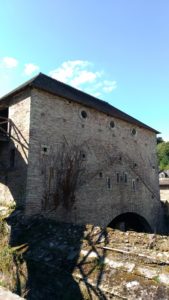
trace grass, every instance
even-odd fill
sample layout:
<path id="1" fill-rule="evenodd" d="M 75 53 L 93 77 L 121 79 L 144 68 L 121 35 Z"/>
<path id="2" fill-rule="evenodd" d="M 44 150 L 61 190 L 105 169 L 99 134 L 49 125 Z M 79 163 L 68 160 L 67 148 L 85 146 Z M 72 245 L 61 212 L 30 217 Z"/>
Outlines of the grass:
<path id="1" fill-rule="evenodd" d="M 0 219 L 0 271 L 0 286 L 7 288 L 12 291 L 16 291 L 18 282 L 19 281 L 17 280 L 23 281 L 21 277 L 21 280 L 16 276 L 24 277 L 19 275 L 23 273 L 22 271 L 24 267 L 22 256 L 22 252 L 20 248 L 26 249 L 24 248 L 26 247 L 16 247 L 14 248 L 10 247 L 9 242 L 9 236 L 10 232 L 7 224 L 5 220 L 5 216 L 1 216 Z"/>
<path id="2" fill-rule="evenodd" d="M 160 282 L 159 276 L 156 276 L 151 279 L 153 280 L 157 283 L 161 283 Z"/>
<path id="3" fill-rule="evenodd" d="M 5 245 L 0 248 L 0 270 L 2 273 L 6 273 L 11 271 L 11 267 L 13 263 L 13 253 L 11 249 L 8 245 Z"/>
<path id="4" fill-rule="evenodd" d="M 95 260 L 94 258 L 95 269 L 98 270 L 103 270 L 106 265 L 106 264 L 103 259 L 96 258 Z"/>
<path id="5" fill-rule="evenodd" d="M 1 241 L 0 246 L 0 272 L 2 272 L 2 274 L 6 274 L 11 272 L 11 267 L 13 263 L 13 252 L 11 248 L 8 244 L 9 237 L 8 226 L 5 220 L 4 221 L 4 216 L 0 218 L 0 237 Z M 2 281 L 1 284 L 2 286 Z"/>

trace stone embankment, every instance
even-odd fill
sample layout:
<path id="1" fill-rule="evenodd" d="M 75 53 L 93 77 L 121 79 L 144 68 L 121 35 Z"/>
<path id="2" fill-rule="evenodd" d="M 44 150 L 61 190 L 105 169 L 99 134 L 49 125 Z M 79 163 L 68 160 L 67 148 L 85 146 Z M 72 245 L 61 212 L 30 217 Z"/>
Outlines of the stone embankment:
<path id="1" fill-rule="evenodd" d="M 9 242 L 15 254 L 14 259 L 15 264 L 11 268 L 16 275 L 15 286 L 11 288 L 26 299 L 36 300 L 41 299 L 61 300 L 100 299 L 123 299 L 130 300 L 153 299 L 160 300 L 169 299 L 169 237 L 152 234 L 129 232 L 123 232 L 108 228 L 104 229 L 90 225 L 81 226 L 70 224 L 61 224 L 50 221 L 40 217 L 29 220 L 23 220 L 21 212 L 16 212 L 8 220 L 11 229 Z M 1 269 L 0 281 L 9 274 L 3 274 Z"/>

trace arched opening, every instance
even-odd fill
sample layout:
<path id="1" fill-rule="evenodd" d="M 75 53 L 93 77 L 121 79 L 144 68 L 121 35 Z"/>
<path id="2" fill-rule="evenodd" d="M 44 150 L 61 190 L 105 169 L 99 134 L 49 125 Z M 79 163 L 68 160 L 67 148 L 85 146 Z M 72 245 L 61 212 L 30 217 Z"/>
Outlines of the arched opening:
<path id="1" fill-rule="evenodd" d="M 141 232 L 152 233 L 152 230 L 146 219 L 139 215 L 135 213 L 131 213 L 129 212 L 117 216 L 112 222 L 108 224 L 108 227 L 110 227 L 114 229 L 118 229 L 122 231 L 128 231 L 132 230 L 137 232 Z"/>

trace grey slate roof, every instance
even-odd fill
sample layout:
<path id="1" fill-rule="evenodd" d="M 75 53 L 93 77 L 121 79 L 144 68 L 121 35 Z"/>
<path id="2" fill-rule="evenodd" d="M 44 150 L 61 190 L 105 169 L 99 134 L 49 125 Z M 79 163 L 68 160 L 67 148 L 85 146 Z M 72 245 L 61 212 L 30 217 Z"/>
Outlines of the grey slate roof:
<path id="1" fill-rule="evenodd" d="M 28 87 L 33 87 L 59 96 L 81 104 L 88 107 L 93 108 L 108 115 L 125 121 L 143 128 L 147 129 L 156 133 L 160 133 L 159 132 L 125 113 L 106 102 L 88 94 L 72 87 L 68 85 L 41 73 L 39 73 L 39 74 L 31 79 L 8 94 L 0 98 L 0 101 L 5 101 L 9 100 L 12 96 Z"/>

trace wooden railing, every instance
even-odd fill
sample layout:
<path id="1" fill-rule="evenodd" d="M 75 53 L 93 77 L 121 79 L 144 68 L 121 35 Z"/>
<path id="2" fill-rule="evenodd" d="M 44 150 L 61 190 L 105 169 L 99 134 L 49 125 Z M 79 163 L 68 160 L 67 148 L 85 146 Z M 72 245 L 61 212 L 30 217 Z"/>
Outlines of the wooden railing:
<path id="1" fill-rule="evenodd" d="M 18 143 L 24 148 L 28 150 L 28 146 L 29 146 L 27 141 L 24 137 L 21 131 L 17 127 L 11 119 L 3 117 L 0 116 L 0 141 L 5 139 L 6 137 L 6 140 L 12 139 L 14 141 Z"/>
<path id="2" fill-rule="evenodd" d="M 11 133 L 11 130 L 12 122 L 9 118 L 3 117 L 0 116 L 0 138 L 5 137 L 3 138 L 7 137 L 6 138 L 10 137 Z"/>

